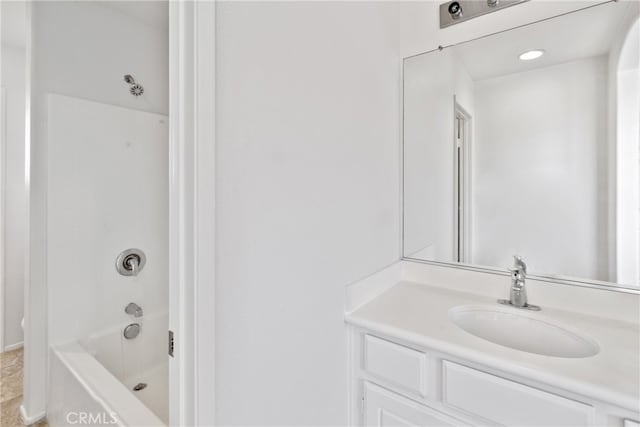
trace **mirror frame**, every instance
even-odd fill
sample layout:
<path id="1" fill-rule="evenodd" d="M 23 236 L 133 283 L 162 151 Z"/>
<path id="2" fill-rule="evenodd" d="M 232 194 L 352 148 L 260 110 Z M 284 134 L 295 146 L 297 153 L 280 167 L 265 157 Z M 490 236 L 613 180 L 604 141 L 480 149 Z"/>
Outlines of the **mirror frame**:
<path id="1" fill-rule="evenodd" d="M 616 3 L 618 0 L 608 0 L 575 10 L 524 24 L 463 41 L 422 52 L 402 58 L 402 108 L 401 115 L 402 119 L 401 156 L 401 248 L 402 255 L 400 260 L 419 263 L 496 275 L 506 277 L 511 275 L 507 268 L 483 266 L 465 263 L 448 262 L 413 258 L 405 254 L 405 177 L 404 173 L 405 167 L 405 154 L 404 121 L 405 111 L 404 95 L 405 81 L 404 75 L 406 61 L 414 57 L 430 53 L 437 53 L 442 50 L 492 36 L 553 19 L 610 3 Z M 619 283 L 557 275 L 546 275 L 528 274 L 527 278 L 538 281 L 618 292 L 630 294 L 640 295 L 640 287 L 627 287 Z"/>

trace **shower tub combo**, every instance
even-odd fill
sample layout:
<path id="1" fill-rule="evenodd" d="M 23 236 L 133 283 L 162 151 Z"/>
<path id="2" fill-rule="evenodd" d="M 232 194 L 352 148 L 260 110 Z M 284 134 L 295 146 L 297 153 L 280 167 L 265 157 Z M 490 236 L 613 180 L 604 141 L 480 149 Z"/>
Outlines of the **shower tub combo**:
<path id="1" fill-rule="evenodd" d="M 52 348 L 50 368 L 51 375 L 50 398 L 47 414 L 49 425 L 56 427 L 76 424 L 104 426 L 108 425 L 131 426 L 168 426 L 168 361 L 166 353 L 166 335 L 167 315 L 141 320 L 141 335 L 134 340 L 124 339 L 123 328 L 109 330 L 92 336 L 85 340 L 65 344 Z"/>
<path id="2" fill-rule="evenodd" d="M 58 95 L 49 94 L 48 141 L 57 148 L 48 155 L 48 315 L 49 319 L 48 338 L 50 343 L 47 418 L 52 427 L 75 425 L 163 426 L 168 424 L 168 373 L 169 357 L 167 353 L 168 307 L 168 123 L 167 116 L 133 109 Z M 69 274 L 67 253 L 74 253 L 74 274 Z"/>

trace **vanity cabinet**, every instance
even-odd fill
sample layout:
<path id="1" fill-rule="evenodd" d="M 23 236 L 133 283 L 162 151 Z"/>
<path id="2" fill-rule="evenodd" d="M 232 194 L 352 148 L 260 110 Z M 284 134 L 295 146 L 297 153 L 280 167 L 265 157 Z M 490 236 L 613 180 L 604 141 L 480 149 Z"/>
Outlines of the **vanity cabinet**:
<path id="1" fill-rule="evenodd" d="M 515 378 L 511 375 L 480 366 L 476 363 L 451 356 L 440 351 L 411 345 L 391 337 L 352 327 L 353 381 L 353 424 L 367 426 L 460 426 L 464 425 L 483 426 L 610 426 L 625 427 L 636 426 L 637 415 L 624 409 L 564 390 L 538 383 L 535 378 Z"/>

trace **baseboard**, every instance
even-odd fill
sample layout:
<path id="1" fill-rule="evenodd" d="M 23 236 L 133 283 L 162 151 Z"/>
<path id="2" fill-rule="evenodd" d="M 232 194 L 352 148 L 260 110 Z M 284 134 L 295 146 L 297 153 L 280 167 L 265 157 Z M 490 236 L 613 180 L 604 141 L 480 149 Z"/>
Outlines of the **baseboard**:
<path id="1" fill-rule="evenodd" d="M 4 348 L 5 353 L 6 352 L 18 349 L 23 347 L 23 342 L 19 342 L 14 344 L 8 345 Z"/>
<path id="2" fill-rule="evenodd" d="M 46 414 L 46 413 L 43 412 L 32 416 L 27 416 L 26 411 L 23 405 L 20 405 L 19 409 L 21 418 L 22 418 L 23 423 L 25 426 L 29 426 L 34 424 L 39 421 L 45 418 Z"/>

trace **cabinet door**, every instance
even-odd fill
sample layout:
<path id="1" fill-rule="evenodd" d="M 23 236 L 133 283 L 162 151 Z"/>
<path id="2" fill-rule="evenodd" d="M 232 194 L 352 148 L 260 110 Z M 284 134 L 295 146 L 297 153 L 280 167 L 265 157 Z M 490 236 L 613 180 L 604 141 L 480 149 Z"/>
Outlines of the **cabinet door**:
<path id="1" fill-rule="evenodd" d="M 392 392 L 365 381 L 364 425 L 372 427 L 411 426 L 459 426 L 464 424 L 428 407 L 412 401 Z"/>

